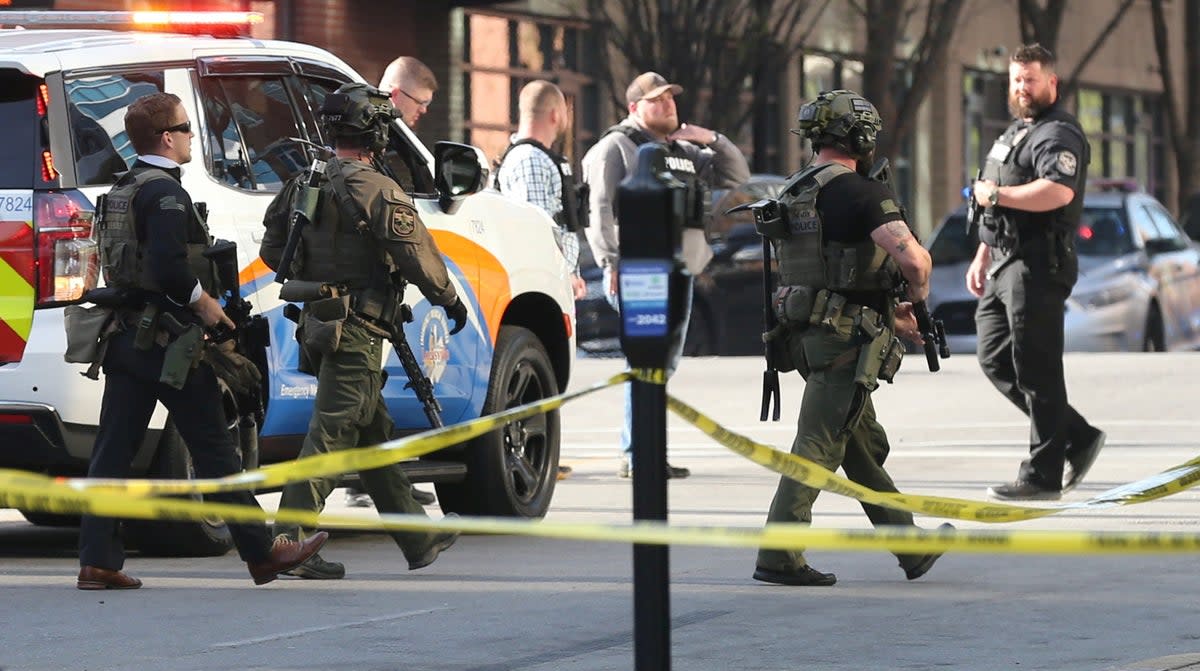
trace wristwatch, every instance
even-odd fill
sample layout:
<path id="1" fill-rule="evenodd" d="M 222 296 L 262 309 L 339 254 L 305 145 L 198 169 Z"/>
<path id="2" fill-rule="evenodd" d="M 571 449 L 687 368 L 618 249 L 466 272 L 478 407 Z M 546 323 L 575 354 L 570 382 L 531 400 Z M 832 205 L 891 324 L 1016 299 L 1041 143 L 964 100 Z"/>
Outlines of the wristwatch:
<path id="1" fill-rule="evenodd" d="M 994 185 L 987 195 L 988 207 L 996 207 L 998 204 L 1000 196 L 1000 188 L 998 185 Z"/>

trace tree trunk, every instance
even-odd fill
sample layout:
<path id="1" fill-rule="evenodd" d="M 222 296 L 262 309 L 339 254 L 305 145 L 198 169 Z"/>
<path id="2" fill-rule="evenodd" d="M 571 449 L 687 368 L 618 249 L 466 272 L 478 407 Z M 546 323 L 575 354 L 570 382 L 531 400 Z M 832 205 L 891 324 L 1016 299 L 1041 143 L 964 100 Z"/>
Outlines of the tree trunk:
<path id="1" fill-rule="evenodd" d="M 1053 53 L 1057 53 L 1057 42 L 1066 5 L 1066 0 L 1048 0 L 1043 7 L 1038 0 L 1018 0 L 1018 12 L 1022 44 L 1039 43 Z"/>
<path id="2" fill-rule="evenodd" d="M 1185 66 L 1184 114 L 1181 119 L 1179 102 L 1180 94 L 1175 81 L 1166 21 L 1164 13 L 1163 0 L 1150 0 L 1154 40 L 1163 87 L 1163 105 L 1169 140 L 1173 149 L 1178 185 L 1177 213 L 1183 214 L 1188 197 L 1200 187 L 1197 183 L 1200 159 L 1200 105 L 1200 45 L 1196 43 L 1200 36 L 1200 0 L 1184 0 L 1185 28 L 1184 32 Z"/>

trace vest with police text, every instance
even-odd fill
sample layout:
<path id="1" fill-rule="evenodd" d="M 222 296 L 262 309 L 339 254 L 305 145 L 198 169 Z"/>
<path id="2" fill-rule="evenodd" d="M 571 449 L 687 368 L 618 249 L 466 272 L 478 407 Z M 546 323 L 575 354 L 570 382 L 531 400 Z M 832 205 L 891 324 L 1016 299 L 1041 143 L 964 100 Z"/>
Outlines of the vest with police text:
<path id="1" fill-rule="evenodd" d="M 813 288 L 858 293 L 881 294 L 890 290 L 895 282 L 895 266 L 886 252 L 869 237 L 857 243 L 849 244 L 824 240 L 825 224 L 817 207 L 817 200 L 821 190 L 830 180 L 855 171 L 836 163 L 807 167 L 790 179 L 780 199 L 786 210 L 786 235 L 773 239 L 779 267 L 780 285 L 799 285 Z"/>
<path id="2" fill-rule="evenodd" d="M 647 143 L 658 143 L 667 150 L 666 165 L 669 172 L 687 187 L 686 206 L 688 210 L 686 221 L 692 222 L 694 227 L 707 229 L 707 225 L 710 214 L 710 197 L 707 184 L 699 177 L 697 167 L 678 142 L 658 142 L 641 129 L 629 124 L 618 124 L 607 129 L 603 135 L 619 133 L 627 137 L 637 146 Z"/>
<path id="3" fill-rule="evenodd" d="M 139 166 L 119 176 L 115 186 L 105 195 L 98 235 L 102 271 L 106 287 L 139 289 L 162 294 L 162 289 L 152 274 L 146 261 L 135 213 L 134 200 L 139 190 L 149 182 L 162 179 L 173 180 L 169 172 L 154 166 Z M 219 290 L 211 261 L 202 255 L 212 243 L 206 223 L 193 206 L 189 209 L 188 235 L 186 247 L 188 264 L 200 283 L 203 290 L 215 296 Z"/>

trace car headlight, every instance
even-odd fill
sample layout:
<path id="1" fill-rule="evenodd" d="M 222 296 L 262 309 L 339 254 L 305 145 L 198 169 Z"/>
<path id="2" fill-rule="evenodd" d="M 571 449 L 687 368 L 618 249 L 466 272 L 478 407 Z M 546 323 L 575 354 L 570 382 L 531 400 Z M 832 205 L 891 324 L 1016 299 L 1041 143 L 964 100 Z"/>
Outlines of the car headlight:
<path id="1" fill-rule="evenodd" d="M 1092 310 L 1107 307 L 1127 300 L 1133 296 L 1134 288 L 1132 284 L 1127 282 L 1119 282 L 1096 289 L 1073 294 L 1071 300 L 1086 309 Z"/>

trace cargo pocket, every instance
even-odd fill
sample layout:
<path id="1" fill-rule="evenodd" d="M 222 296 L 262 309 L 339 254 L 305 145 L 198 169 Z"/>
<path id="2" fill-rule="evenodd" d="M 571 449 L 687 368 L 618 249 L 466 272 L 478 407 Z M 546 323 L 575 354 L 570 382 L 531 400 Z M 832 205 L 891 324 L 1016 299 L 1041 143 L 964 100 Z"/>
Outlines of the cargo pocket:
<path id="1" fill-rule="evenodd" d="M 341 340 L 343 325 L 349 314 L 349 295 L 308 302 L 302 319 L 301 338 L 302 345 L 320 354 L 331 354 L 337 350 Z"/>
<path id="2" fill-rule="evenodd" d="M 84 307 L 80 305 L 68 305 L 64 311 L 64 322 L 67 344 L 63 359 L 68 363 L 91 364 L 98 362 L 101 354 L 101 343 L 109 334 L 115 312 L 112 308 L 98 306 Z"/>

